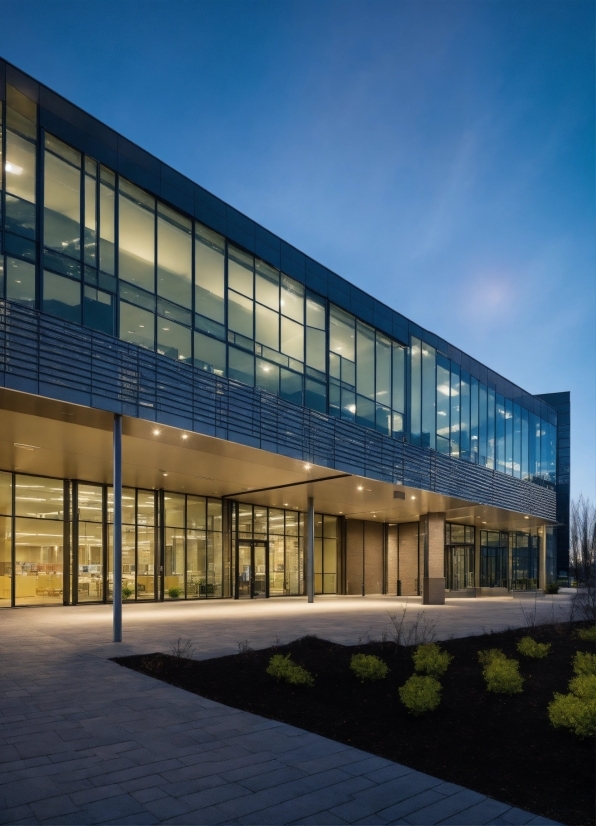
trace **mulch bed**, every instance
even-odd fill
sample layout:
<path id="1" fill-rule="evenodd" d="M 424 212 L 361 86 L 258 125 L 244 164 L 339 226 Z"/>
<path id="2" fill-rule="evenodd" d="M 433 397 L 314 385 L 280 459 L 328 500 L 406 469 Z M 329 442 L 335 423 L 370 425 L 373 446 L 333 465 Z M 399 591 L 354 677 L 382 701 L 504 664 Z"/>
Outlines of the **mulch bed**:
<path id="1" fill-rule="evenodd" d="M 452 640 L 440 644 L 455 657 L 442 681 L 443 690 L 440 708 L 422 717 L 413 717 L 399 701 L 398 688 L 413 674 L 412 649 L 381 641 L 347 647 L 309 636 L 286 645 L 207 660 L 181 660 L 171 655 L 155 654 L 114 658 L 117 663 L 213 700 L 305 729 L 466 787 L 507 803 L 567 824 L 583 825 L 594 823 L 594 740 L 580 740 L 572 733 L 551 727 L 546 710 L 555 690 L 564 694 L 573 675 L 571 661 L 576 650 L 594 651 L 594 645 L 577 639 L 577 625 L 541 626 Z M 518 660 L 525 681 L 523 694 L 508 696 L 487 693 L 477 655 L 478 650 L 496 647 Z M 269 659 L 274 653 L 291 654 L 293 660 L 310 671 L 316 679 L 313 687 L 296 687 L 280 682 L 265 674 Z M 349 670 L 350 657 L 357 652 L 377 654 L 391 669 L 385 680 L 363 684 Z M 552 643 L 551 653 L 543 660 L 522 658 L 516 650 L 516 641 L 528 633 L 539 641 Z"/>

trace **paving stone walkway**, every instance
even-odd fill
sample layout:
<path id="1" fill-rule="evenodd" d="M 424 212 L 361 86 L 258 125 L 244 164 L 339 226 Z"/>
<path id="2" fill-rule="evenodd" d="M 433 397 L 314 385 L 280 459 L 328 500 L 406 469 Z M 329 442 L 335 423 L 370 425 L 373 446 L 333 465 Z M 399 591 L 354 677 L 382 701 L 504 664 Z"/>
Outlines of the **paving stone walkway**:
<path id="1" fill-rule="evenodd" d="M 171 632 L 207 623 L 211 645 L 204 631 L 199 635 L 203 657 L 221 653 L 222 638 L 218 631 L 218 615 L 223 627 L 229 620 L 228 612 L 209 611 L 210 606 L 190 606 L 185 623 L 167 624 L 167 609 L 178 610 L 178 606 L 159 606 L 147 622 L 140 624 L 135 605 L 125 611 L 125 645 L 109 644 L 110 616 L 107 605 L 81 608 L 25 609 L 1 613 L 0 661 L 0 823 L 89 824 L 109 823 L 252 824 L 389 824 L 547 824 L 553 822 L 466 789 L 319 736 L 207 700 L 116 665 L 107 658 L 131 650 L 169 650 L 157 631 L 156 619 Z M 276 621 L 278 608 L 234 606 L 236 639 L 251 637 L 256 644 L 269 645 L 279 626 L 291 637 L 293 624 L 299 633 L 309 617 L 306 605 L 295 603 L 295 609 Z M 327 613 L 330 638 L 345 624 L 346 605 Z M 371 616 L 350 611 L 352 636 L 364 632 Z"/>

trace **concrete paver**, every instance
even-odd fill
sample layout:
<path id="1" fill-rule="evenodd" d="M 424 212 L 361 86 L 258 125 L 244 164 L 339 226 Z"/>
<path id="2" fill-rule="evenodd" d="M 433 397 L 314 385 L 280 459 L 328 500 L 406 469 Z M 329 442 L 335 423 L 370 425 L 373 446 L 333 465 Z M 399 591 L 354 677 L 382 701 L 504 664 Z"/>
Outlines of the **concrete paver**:
<path id="1" fill-rule="evenodd" d="M 192 639 L 198 659 L 237 652 L 239 640 L 249 639 L 254 648 L 270 646 L 277 636 L 283 643 L 310 632 L 346 645 L 368 636 L 378 638 L 392 626 L 388 614 L 401 614 L 406 603 L 408 622 L 422 609 L 417 599 L 386 598 L 318 599 L 313 607 L 298 599 L 247 603 L 220 602 L 124 606 L 124 644 L 112 644 L 110 606 L 79 606 L 75 608 L 32 608 L 2 612 L 0 710 L 0 823 L 61 824 L 140 823 L 226 824 L 459 823 L 466 824 L 531 823 L 537 826 L 551 822 L 458 786 L 299 729 L 218 704 L 118 666 L 108 658 L 129 653 L 169 652 L 176 638 Z M 523 625 L 522 605 L 544 620 L 568 613 L 568 597 L 450 601 L 444 606 L 425 607 L 425 621 L 436 622 L 437 639 Z"/>

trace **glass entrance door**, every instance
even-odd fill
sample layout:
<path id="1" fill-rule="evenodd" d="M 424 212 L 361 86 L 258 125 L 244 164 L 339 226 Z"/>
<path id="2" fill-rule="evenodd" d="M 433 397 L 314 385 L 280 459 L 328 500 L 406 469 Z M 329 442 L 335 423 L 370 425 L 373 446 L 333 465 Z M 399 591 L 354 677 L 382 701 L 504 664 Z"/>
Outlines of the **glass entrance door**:
<path id="1" fill-rule="evenodd" d="M 450 546 L 448 556 L 449 562 L 448 567 L 447 588 L 452 591 L 463 590 L 474 585 L 474 550 L 473 546 Z"/>
<path id="2" fill-rule="evenodd" d="M 238 598 L 245 599 L 267 597 L 267 564 L 268 550 L 266 541 L 246 540 L 239 540 L 238 545 L 238 586 L 237 590 Z"/>

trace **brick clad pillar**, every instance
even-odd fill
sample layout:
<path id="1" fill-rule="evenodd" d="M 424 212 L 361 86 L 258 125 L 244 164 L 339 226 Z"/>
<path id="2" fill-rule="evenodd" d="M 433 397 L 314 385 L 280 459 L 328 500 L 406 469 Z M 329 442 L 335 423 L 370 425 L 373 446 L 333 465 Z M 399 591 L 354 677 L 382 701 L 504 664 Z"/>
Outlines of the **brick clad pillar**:
<path id="1" fill-rule="evenodd" d="M 398 570 L 402 596 L 418 595 L 419 591 L 419 522 L 399 524 L 398 529 Z"/>
<path id="2" fill-rule="evenodd" d="M 423 571 L 422 604 L 445 604 L 445 513 L 428 513 L 420 517 L 420 538 L 422 545 L 424 570 Z"/>

